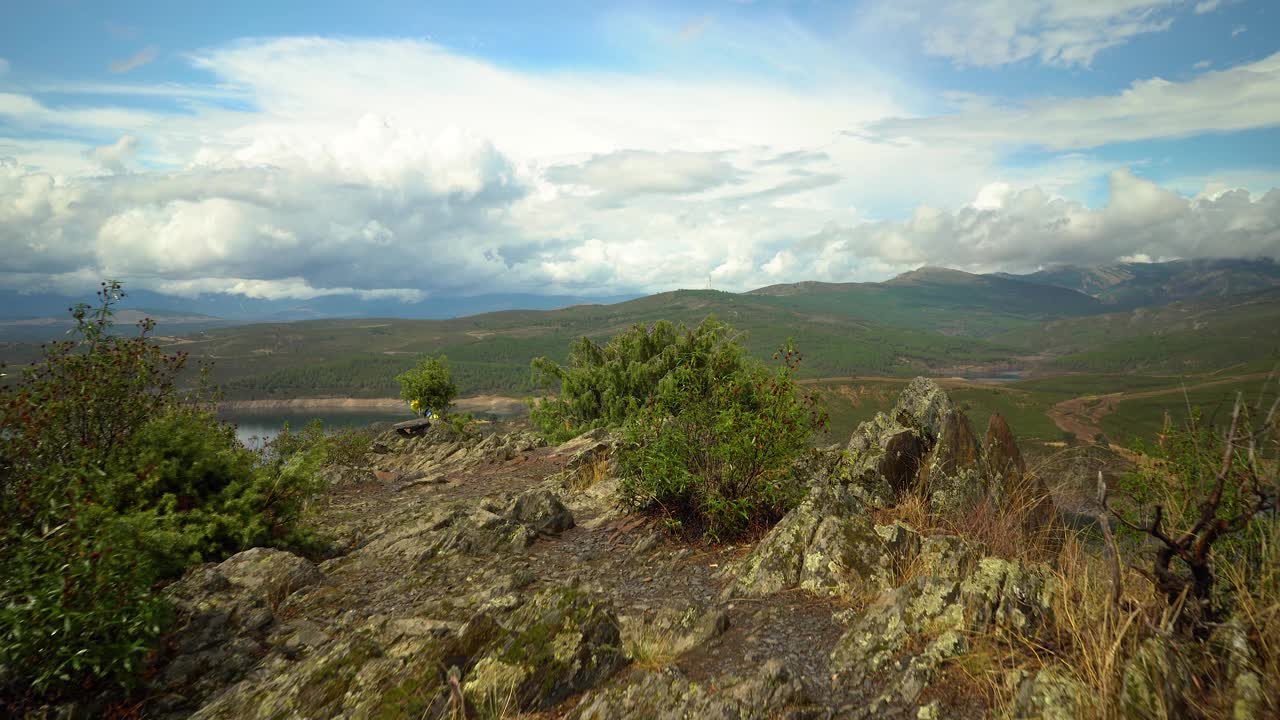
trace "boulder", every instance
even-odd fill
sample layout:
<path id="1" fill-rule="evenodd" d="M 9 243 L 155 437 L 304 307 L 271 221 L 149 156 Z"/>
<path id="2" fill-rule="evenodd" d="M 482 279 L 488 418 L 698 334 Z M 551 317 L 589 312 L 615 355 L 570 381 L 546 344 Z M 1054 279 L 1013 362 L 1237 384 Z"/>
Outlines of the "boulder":
<path id="1" fill-rule="evenodd" d="M 918 484 L 927 493 L 930 508 L 933 512 L 956 515 L 967 511 L 981 499 L 986 491 L 986 481 L 981 470 L 981 450 L 968 418 L 961 410 L 953 409 L 944 414 L 939 435 L 922 464 Z"/>
<path id="2" fill-rule="evenodd" d="M 613 611 L 598 598 L 572 589 L 556 589 L 542 593 L 516 611 L 498 638 L 466 675 L 464 693 L 474 702 L 488 701 L 529 711 L 544 709 L 605 679 L 626 662 L 619 623 Z"/>
<path id="3" fill-rule="evenodd" d="M 989 557 L 983 559 L 964 577 L 917 576 L 901 586 L 881 593 L 838 642 L 831 656 L 834 685 L 848 691 L 868 694 L 871 699 L 867 709 L 871 715 L 913 707 L 947 660 L 968 651 L 967 637 L 996 628 L 1027 638 L 1041 637 L 1057 589 L 1045 567 L 1038 565 L 1031 566 Z"/>
<path id="4" fill-rule="evenodd" d="M 779 661 L 773 660 L 764 663 L 755 675 L 745 678 L 717 678 L 713 685 L 704 685 L 691 682 L 676 670 L 637 674 L 626 684 L 591 693 L 584 697 L 570 717 L 574 720 L 611 720 L 615 718 L 645 718 L 649 720 L 685 720 L 692 717 L 701 720 L 762 720 L 780 718 L 813 717 L 805 712 L 808 701 L 803 683 Z"/>
<path id="5" fill-rule="evenodd" d="M 812 489 L 808 497 L 784 517 L 736 568 L 736 582 L 727 590 L 731 595 L 762 596 L 793 588 L 800 588 L 819 593 L 863 592 L 867 588 L 889 587 L 894 580 L 900 567 L 912 557 L 919 546 L 919 535 L 905 525 L 879 526 L 874 524 L 860 500 L 842 485 L 826 484 Z"/>
<path id="6" fill-rule="evenodd" d="M 166 591 L 174 605 L 178 621 L 170 640 L 173 651 L 170 659 L 148 683 L 157 698 L 153 707 L 159 715 L 184 714 L 214 693 L 244 676 L 270 648 L 269 636 L 278 621 L 276 613 L 281 604 L 293 593 L 324 581 L 324 576 L 311 562 L 287 552 L 264 548 L 254 548 L 235 555 L 219 564 L 207 564 L 195 567 Z"/>
<path id="7" fill-rule="evenodd" d="M 1192 668 L 1175 642 L 1168 637 L 1151 637 L 1144 641 L 1125 665 L 1120 696 L 1120 705 L 1125 717 L 1137 720 L 1151 720 L 1186 716 L 1186 698 L 1192 673 Z"/>

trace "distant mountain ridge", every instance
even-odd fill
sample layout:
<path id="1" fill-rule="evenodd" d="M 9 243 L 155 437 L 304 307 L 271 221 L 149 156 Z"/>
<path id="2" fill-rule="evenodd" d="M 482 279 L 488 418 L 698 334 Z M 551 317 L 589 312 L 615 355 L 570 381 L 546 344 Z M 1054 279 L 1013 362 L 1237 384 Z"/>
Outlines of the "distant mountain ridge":
<path id="1" fill-rule="evenodd" d="M 1129 308 L 1161 304 L 1202 297 L 1225 297 L 1280 287 L 1280 264 L 1269 258 L 1256 259 L 1210 259 L 1182 260 L 1159 263 L 1121 263 L 1096 267 L 1062 266 L 1024 275 L 996 273 L 996 277 L 1009 278 L 1075 290 L 1096 298 L 1105 304 Z"/>
<path id="2" fill-rule="evenodd" d="M 928 265 L 881 282 L 834 283 L 810 281 L 773 285 L 726 297 L 766 300 L 779 307 L 808 316 L 870 322 L 881 325 L 980 338 L 1003 334 L 1027 324 L 1114 312 L 1200 298 L 1231 297 L 1280 287 L 1280 265 L 1272 260 L 1211 259 L 1152 263 L 1123 263 L 1094 267 L 1062 266 L 1023 275 L 1004 273 L 978 274 Z M 267 300 L 215 294 L 186 298 L 139 290 L 130 292 L 121 310 L 145 311 L 158 319 L 160 334 L 180 334 L 229 325 L 349 318 L 436 320 L 487 315 L 507 311 L 546 311 L 581 305 L 616 305 L 627 302 L 660 308 L 673 293 L 644 296 L 582 296 L 501 294 L 429 299 L 411 304 L 388 299 L 364 300 L 350 296 L 325 296 L 307 300 Z M 30 340 L 62 334 L 69 323 L 66 308 L 76 302 L 93 300 L 55 294 L 0 291 L 0 340 Z M 129 325 L 134 318 L 121 316 L 121 325 Z"/>

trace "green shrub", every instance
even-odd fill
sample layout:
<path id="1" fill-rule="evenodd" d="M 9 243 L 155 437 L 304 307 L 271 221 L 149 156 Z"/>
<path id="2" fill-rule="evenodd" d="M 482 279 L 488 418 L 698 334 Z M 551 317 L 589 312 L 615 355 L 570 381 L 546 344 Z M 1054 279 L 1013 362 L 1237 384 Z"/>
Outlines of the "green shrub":
<path id="1" fill-rule="evenodd" d="M 0 710 L 7 709 L 17 716 L 24 701 L 114 687 L 132 688 L 169 616 L 169 607 L 152 588 L 156 575 L 133 528 L 115 518 L 85 515 L 69 504 L 62 508 L 63 522 L 53 525 L 5 529 L 0 556 L 0 574 L 4 579 L 3 601 L 0 605 L 0 691 Z"/>
<path id="2" fill-rule="evenodd" d="M 604 347 L 584 336 L 571 344 L 567 366 L 562 366 L 542 356 L 532 363 L 535 384 L 556 389 L 557 395 L 537 400 L 531 408 L 531 420 L 551 442 L 561 442 L 596 427 L 620 427 L 654 395 L 660 382 L 675 368 L 704 362 L 719 346 L 733 343 L 728 326 L 709 317 L 694 330 L 661 320 L 650 327 L 639 323 L 613 338 Z"/>
<path id="3" fill-rule="evenodd" d="M 291 447 L 288 452 L 260 456 L 238 444 L 233 430 L 200 404 L 180 397 L 176 384 L 186 358 L 166 354 L 146 337 L 153 325 L 145 320 L 137 338 L 110 334 L 112 307 L 123 296 L 118 283 L 104 283 L 96 312 L 82 306 L 72 309 L 80 339 L 46 346 L 42 363 L 24 371 L 21 383 L 0 388 L 0 608 L 0 714 L 21 714 L 26 706 L 76 694 L 132 687 L 152 647 L 168 610 L 155 584 L 176 577 L 194 563 L 217 560 L 257 544 L 316 551 L 321 545 L 301 521 L 308 499 L 318 489 L 317 470 L 336 446 L 332 442 Z"/>
<path id="4" fill-rule="evenodd" d="M 443 414 L 447 411 L 458 392 L 449 370 L 447 360 L 444 356 L 436 357 L 427 356 L 421 359 L 415 367 L 397 376 L 401 391 L 401 398 L 410 404 L 416 412 L 434 411 Z"/>
<path id="5" fill-rule="evenodd" d="M 689 358 L 661 380 L 654 396 L 625 422 L 619 454 L 622 502 L 635 508 L 658 508 L 688 529 L 700 529 L 714 540 L 728 540 L 774 523 L 804 496 L 804 481 L 794 470 L 795 462 L 809 449 L 812 436 L 825 425 L 826 417 L 813 396 L 799 393 L 792 376 L 798 356 L 790 347 L 786 352 L 788 363 L 774 372 L 744 356 L 736 343 L 722 343 L 705 355 Z"/>

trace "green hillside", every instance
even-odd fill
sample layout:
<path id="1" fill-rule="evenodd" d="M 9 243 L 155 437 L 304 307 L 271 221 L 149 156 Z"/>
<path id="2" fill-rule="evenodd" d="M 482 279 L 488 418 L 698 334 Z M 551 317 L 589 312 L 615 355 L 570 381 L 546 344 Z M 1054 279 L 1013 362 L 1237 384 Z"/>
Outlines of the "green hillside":
<path id="1" fill-rule="evenodd" d="M 978 339 L 950 337 L 937 332 L 891 327 L 858 319 L 803 312 L 775 298 L 710 291 L 676 291 L 609 306 L 581 306 L 546 312 L 511 311 L 445 321 L 385 320 L 328 320 L 219 329 L 177 341 L 195 357 L 214 361 L 213 377 L 231 399 L 334 395 L 375 396 L 394 394 L 394 375 L 408 367 L 417 354 L 446 353 L 464 394 L 529 391 L 529 361 L 542 354 L 563 361 L 570 340 L 583 335 L 602 340 L 635 323 L 651 323 L 662 318 L 693 325 L 712 314 L 745 334 L 744 342 L 752 354 L 766 359 L 789 337 L 795 337 L 805 354 L 804 377 L 864 374 L 901 376 L 975 366 L 1008 364 L 1012 349 Z"/>

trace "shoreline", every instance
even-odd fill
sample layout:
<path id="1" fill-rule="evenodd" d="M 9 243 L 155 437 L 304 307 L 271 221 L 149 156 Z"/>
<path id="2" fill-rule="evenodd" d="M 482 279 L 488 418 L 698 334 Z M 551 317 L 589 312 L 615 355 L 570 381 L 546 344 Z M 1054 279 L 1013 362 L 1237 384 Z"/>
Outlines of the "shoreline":
<path id="1" fill-rule="evenodd" d="M 217 403 L 218 412 L 261 413 L 308 411 L 341 412 L 402 412 L 410 414 L 404 401 L 398 398 L 365 398 L 330 397 L 322 398 L 265 399 L 255 400 L 233 400 Z M 458 399 L 454 403 L 454 409 L 459 412 L 488 413 L 505 416 L 521 415 L 527 411 L 523 399 L 490 394 Z"/>

